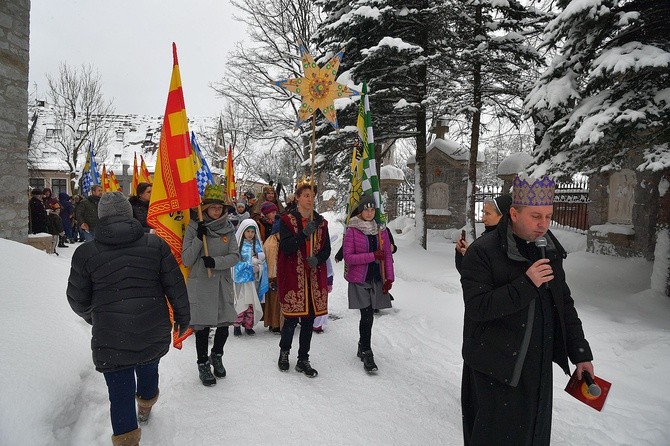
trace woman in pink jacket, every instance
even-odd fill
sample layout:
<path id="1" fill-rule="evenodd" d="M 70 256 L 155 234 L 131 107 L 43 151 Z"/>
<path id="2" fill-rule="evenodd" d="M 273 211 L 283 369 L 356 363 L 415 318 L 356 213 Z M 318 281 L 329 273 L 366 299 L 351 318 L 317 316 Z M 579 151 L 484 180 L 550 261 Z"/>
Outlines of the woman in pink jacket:
<path id="1" fill-rule="evenodd" d="M 349 220 L 343 243 L 343 255 L 345 263 L 345 279 L 349 282 L 348 289 L 349 309 L 360 309 L 361 315 L 359 326 L 358 356 L 363 362 L 364 368 L 369 374 L 377 371 L 371 347 L 371 335 L 375 309 L 391 308 L 391 297 L 389 293 L 394 279 L 392 252 L 392 245 L 388 236 L 388 232 L 380 228 L 375 220 L 375 198 L 367 195 L 362 197 L 358 207 L 358 214 Z"/>

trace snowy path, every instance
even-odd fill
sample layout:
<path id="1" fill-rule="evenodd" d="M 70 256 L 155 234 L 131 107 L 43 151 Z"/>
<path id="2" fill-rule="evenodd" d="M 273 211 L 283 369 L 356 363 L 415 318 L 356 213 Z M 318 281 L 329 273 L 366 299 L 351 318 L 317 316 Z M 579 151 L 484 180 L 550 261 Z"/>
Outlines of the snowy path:
<path id="1" fill-rule="evenodd" d="M 411 234 L 397 237 L 395 307 L 375 317 L 372 342 L 379 371 L 376 376 L 367 376 L 356 354 L 359 312 L 347 309 L 346 284 L 342 278 L 342 264 L 335 264 L 335 288 L 330 301 L 330 313 L 340 319 L 328 321 L 324 334 L 314 335 L 310 361 L 320 374 L 312 380 L 292 370 L 282 374 L 276 367 L 279 337 L 258 326 L 256 337 L 229 338 L 223 359 L 229 375 L 212 388 L 201 386 L 196 372 L 194 338 L 188 338 L 182 351 L 172 350 L 161 362 L 161 396 L 149 425 L 143 428 L 143 445 L 216 444 L 231 443 L 252 444 L 341 445 L 461 445 L 460 380 L 462 361 L 460 353 L 463 307 L 458 274 L 453 265 L 453 243 L 439 237 L 432 237 L 428 253 L 412 245 Z M 24 334 L 8 336 L 0 346 L 0 445 L 76 445 L 109 444 L 111 435 L 106 388 L 102 375 L 94 371 L 90 358 L 90 328 L 72 313 L 64 297 L 71 249 L 55 259 L 30 248 L 0 240 L 5 255 L 0 258 L 0 269 L 7 272 L 0 294 L 6 300 L 0 321 L 7 332 Z M 566 263 L 567 276 L 596 359 L 596 373 L 614 383 L 608 402 L 602 414 L 580 404 L 562 391 L 568 379 L 554 366 L 554 389 L 553 444 L 596 445 L 670 445 L 670 380 L 670 301 L 649 291 L 650 263 L 640 259 L 622 259 L 572 252 Z M 39 265 L 50 273 L 35 275 L 16 265 Z M 27 357 L 44 359 L 44 367 L 25 367 Z M 567 245 L 577 245 L 566 232 L 559 234 Z M 38 329 L 24 333 L 27 320 Z M 290 363 L 295 364 L 297 333 Z"/>

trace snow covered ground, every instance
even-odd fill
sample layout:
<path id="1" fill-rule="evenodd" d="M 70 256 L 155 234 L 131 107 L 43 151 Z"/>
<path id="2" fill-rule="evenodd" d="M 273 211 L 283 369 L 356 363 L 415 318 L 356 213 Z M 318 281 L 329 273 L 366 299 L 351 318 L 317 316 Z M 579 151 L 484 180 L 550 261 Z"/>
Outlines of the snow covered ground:
<path id="1" fill-rule="evenodd" d="M 453 263 L 453 242 L 441 233 L 430 234 L 428 253 L 415 246 L 411 222 L 396 222 L 406 233 L 397 235 L 395 306 L 375 317 L 373 348 L 380 372 L 368 377 L 356 355 L 358 312 L 347 308 L 342 264 L 335 264 L 335 286 L 330 303 L 332 317 L 322 335 L 314 335 L 310 361 L 320 374 L 312 380 L 292 370 L 282 374 L 276 367 L 279 337 L 258 326 L 256 337 L 229 338 L 223 359 L 229 375 L 211 389 L 199 383 L 193 337 L 187 340 L 182 351 L 172 349 L 160 362 L 161 396 L 149 425 L 143 428 L 142 445 L 221 444 L 462 445 L 459 397 L 462 360 L 460 355 L 463 308 L 459 278 Z M 71 312 L 64 295 L 73 247 L 61 250 L 58 258 L 23 245 L 0 239 L 0 257 L 3 341 L 0 345 L 0 445 L 80 445 L 111 444 L 107 394 L 103 376 L 95 371 L 90 360 L 90 327 Z M 565 264 L 569 283 L 594 354 L 596 374 L 614 383 L 602 414 L 580 403 L 562 391 L 568 378 L 554 365 L 554 390 L 553 445 L 669 445 L 670 438 L 670 299 L 649 290 L 651 263 L 640 259 L 622 259 L 585 253 L 585 236 L 558 230 L 557 235 L 570 254 Z M 331 222 L 331 233 L 341 234 L 342 226 Z M 297 334 L 291 361 L 293 366 L 297 349 Z"/>

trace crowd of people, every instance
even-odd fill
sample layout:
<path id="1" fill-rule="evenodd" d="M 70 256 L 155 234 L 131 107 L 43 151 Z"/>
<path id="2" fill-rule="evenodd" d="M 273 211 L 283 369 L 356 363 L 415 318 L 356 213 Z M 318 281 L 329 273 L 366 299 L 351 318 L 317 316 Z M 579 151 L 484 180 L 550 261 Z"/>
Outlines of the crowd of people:
<path id="1" fill-rule="evenodd" d="M 298 183 L 290 202 L 280 203 L 272 186 L 264 187 L 259 200 L 249 193 L 232 203 L 221 185 L 207 185 L 200 207 L 202 218 L 193 210 L 183 238 L 182 259 L 189 272 L 185 279 L 166 242 L 152 233 L 146 222 L 152 184 L 141 183 L 130 200 L 118 192 L 103 194 L 99 186 L 93 186 L 90 196 L 70 208 L 68 219 L 74 234 L 83 230 L 85 241 L 74 253 L 67 294 L 72 309 L 93 326 L 93 358 L 97 370 L 103 373 L 108 387 L 114 445 L 139 445 L 142 424 L 146 423 L 159 396 L 158 363 L 169 348 L 171 329 L 181 337 L 193 329 L 198 376 L 204 386 L 211 387 L 228 374 L 224 365 L 224 348 L 232 325 L 234 336 L 255 336 L 255 326 L 262 320 L 270 332 L 279 334 L 278 370 L 289 372 L 295 330 L 300 326 L 294 370 L 314 379 L 319 373 L 310 363 L 312 334 L 322 332 L 333 282 L 329 222 L 314 209 L 314 184 Z M 575 364 L 578 379 L 587 372 L 593 375 L 592 355 L 561 267 L 566 253 L 549 229 L 553 207 L 553 182 L 547 177 L 531 182 L 516 177 L 513 192 L 484 203 L 484 234 L 468 245 L 464 236 L 456 242 L 456 266 L 461 275 L 465 307 L 461 396 L 464 444 L 544 445 L 550 442 L 552 398 L 552 361 L 569 374 L 568 360 Z M 372 348 L 374 313 L 391 306 L 395 276 L 393 255 L 397 249 L 390 231 L 375 220 L 377 204 L 373 196 L 363 195 L 350 216 L 336 261 L 343 260 L 349 308 L 360 312 L 356 354 L 370 375 L 378 371 Z M 63 205 L 47 216 L 46 209 L 58 205 L 43 191 L 35 190 L 30 202 L 32 231 L 49 230 Z M 55 228 L 60 237 L 66 234 L 62 225 Z"/>

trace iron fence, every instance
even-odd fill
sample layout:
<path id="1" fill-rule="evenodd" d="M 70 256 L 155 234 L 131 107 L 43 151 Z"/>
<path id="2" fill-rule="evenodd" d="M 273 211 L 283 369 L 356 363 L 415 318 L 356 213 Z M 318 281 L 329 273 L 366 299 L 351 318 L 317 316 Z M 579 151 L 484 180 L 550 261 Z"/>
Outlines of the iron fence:
<path id="1" fill-rule="evenodd" d="M 564 227 L 579 231 L 588 231 L 588 209 L 589 197 L 588 180 L 569 183 L 557 183 L 552 221 L 552 227 Z M 413 184 L 404 183 L 399 186 L 395 195 L 386 196 L 385 207 L 390 220 L 403 215 L 415 217 L 415 201 Z M 481 223 L 484 201 L 499 196 L 502 192 L 502 186 L 482 186 L 479 192 L 475 193 L 475 220 Z"/>

